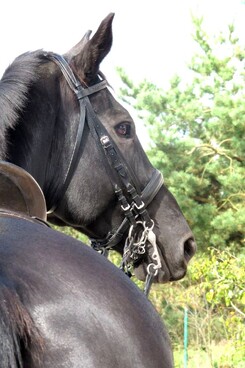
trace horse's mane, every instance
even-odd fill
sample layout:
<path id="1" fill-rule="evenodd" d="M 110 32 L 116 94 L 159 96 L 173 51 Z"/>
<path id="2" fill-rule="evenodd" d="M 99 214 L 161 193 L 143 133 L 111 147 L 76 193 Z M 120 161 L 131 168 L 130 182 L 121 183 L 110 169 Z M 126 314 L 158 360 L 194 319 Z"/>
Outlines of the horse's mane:
<path id="1" fill-rule="evenodd" d="M 37 329 L 34 324 L 28 311 L 21 302 L 16 292 L 11 288 L 1 284 L 0 287 L 0 363 L 1 368 L 19 368 L 23 367 L 22 360 L 22 354 L 26 354 L 25 352 L 32 348 L 34 352 L 35 359 L 39 360 L 39 356 L 41 353 L 43 346 L 43 341 Z"/>
<path id="2" fill-rule="evenodd" d="M 28 92 L 31 85 L 38 79 L 39 75 L 37 71 L 39 66 L 42 62 L 44 54 L 42 50 L 36 50 L 38 51 L 24 53 L 16 58 L 13 62 L 6 70 L 0 82 L 0 157 L 5 154 L 6 144 L 6 136 L 8 128 L 14 128 L 16 122 L 20 113 L 25 106 L 28 96 Z"/>

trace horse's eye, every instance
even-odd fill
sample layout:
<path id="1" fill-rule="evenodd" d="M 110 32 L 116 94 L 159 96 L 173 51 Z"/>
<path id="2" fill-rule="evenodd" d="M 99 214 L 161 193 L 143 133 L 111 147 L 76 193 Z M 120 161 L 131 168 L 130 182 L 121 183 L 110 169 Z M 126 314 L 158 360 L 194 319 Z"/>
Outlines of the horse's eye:
<path id="1" fill-rule="evenodd" d="M 115 128 L 115 129 L 118 135 L 122 136 L 126 138 L 130 138 L 131 128 L 130 124 L 128 123 L 122 123 L 118 124 Z"/>

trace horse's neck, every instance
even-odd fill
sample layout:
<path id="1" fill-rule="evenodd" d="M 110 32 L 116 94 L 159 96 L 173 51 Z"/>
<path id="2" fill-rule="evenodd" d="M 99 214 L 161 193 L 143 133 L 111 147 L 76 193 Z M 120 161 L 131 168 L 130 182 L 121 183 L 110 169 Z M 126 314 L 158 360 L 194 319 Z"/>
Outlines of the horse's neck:
<path id="1" fill-rule="evenodd" d="M 43 114 L 37 110 L 35 114 L 31 113 L 33 109 L 26 112 L 18 122 L 15 129 L 9 132 L 8 141 L 7 154 L 6 156 L 7 160 L 23 168 L 33 176 L 43 190 L 46 184 L 46 173 L 49 162 L 49 158 L 50 146 L 52 141 L 54 125 L 52 121 L 48 118 L 48 114 Z"/>

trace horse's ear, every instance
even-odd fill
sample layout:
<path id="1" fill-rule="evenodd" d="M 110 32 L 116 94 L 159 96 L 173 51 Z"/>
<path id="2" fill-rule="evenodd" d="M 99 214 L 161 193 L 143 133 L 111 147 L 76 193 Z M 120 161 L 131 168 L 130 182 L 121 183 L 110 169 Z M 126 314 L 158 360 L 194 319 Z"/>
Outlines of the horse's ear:
<path id="1" fill-rule="evenodd" d="M 89 40 L 90 36 L 92 32 L 91 30 L 88 30 L 80 41 L 65 54 L 64 56 L 68 62 L 81 53 L 84 47 L 87 43 Z"/>
<path id="2" fill-rule="evenodd" d="M 111 48 L 112 44 L 112 22 L 114 17 L 114 13 L 110 13 L 101 23 L 98 29 L 92 38 L 86 42 L 82 49 L 80 54 L 73 57 L 73 60 L 70 62 L 74 65 L 77 72 L 84 81 L 89 84 L 96 77 L 99 70 L 100 63 L 109 52 Z"/>

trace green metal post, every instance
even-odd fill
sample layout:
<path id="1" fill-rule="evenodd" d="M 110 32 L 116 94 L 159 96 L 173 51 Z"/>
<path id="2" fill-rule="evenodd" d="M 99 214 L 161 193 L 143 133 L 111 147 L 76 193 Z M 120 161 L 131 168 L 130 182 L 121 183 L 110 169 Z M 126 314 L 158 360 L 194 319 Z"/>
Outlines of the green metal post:
<path id="1" fill-rule="evenodd" d="M 188 310 L 186 307 L 184 310 L 184 368 L 187 368 L 188 364 Z"/>

